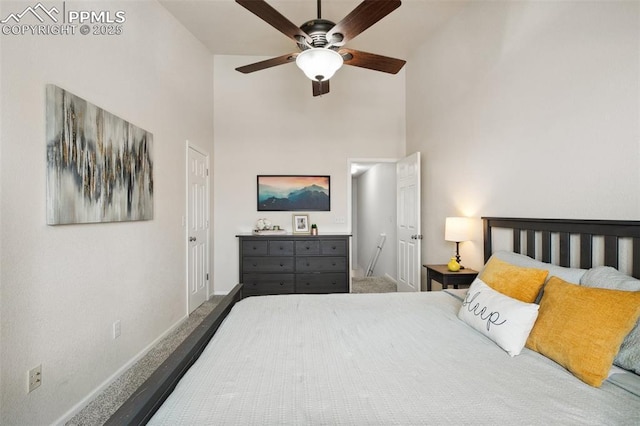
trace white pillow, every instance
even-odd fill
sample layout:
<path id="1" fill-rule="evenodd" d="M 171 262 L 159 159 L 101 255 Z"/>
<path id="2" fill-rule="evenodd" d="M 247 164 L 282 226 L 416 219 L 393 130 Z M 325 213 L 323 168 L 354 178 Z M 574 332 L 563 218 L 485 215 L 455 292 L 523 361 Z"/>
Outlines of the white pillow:
<path id="1" fill-rule="evenodd" d="M 502 294 L 494 290 L 482 281 L 476 278 L 471 285 L 459 311 L 458 317 L 463 321 L 492 340 L 512 356 L 519 355 L 526 342 L 538 315 L 539 305 L 532 303 L 525 303 Z"/>

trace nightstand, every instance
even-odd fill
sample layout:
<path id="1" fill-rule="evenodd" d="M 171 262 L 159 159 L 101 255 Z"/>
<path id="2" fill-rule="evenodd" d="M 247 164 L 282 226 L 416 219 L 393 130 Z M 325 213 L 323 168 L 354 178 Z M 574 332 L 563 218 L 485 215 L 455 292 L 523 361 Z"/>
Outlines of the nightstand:
<path id="1" fill-rule="evenodd" d="M 456 273 L 448 270 L 447 265 L 443 264 L 441 265 L 423 265 L 427 271 L 426 277 L 427 287 L 427 292 L 432 290 L 431 280 L 436 280 L 442 284 L 443 289 L 447 289 L 450 285 L 457 289 L 462 285 L 465 286 L 469 286 L 477 276 L 479 272 L 468 268 L 462 269 Z"/>

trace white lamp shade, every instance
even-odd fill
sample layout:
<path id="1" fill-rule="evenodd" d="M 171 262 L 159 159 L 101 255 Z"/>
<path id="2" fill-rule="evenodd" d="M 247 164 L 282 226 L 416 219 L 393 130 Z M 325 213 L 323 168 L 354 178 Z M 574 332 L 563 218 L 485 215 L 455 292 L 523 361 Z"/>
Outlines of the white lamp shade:
<path id="1" fill-rule="evenodd" d="M 333 50 L 324 48 L 313 48 L 301 52 L 296 58 L 296 64 L 305 74 L 309 79 L 317 81 L 328 81 L 343 64 L 343 58 L 339 53 Z"/>
<path id="2" fill-rule="evenodd" d="M 472 229 L 473 219 L 465 217 L 447 217 L 445 224 L 445 241 L 461 242 L 470 240 L 472 236 Z"/>

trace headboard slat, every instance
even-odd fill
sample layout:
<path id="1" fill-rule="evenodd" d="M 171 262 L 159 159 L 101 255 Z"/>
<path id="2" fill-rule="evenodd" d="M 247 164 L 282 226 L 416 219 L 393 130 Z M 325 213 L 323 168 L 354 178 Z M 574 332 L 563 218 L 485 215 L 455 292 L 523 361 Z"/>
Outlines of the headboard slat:
<path id="1" fill-rule="evenodd" d="M 569 266 L 573 259 L 571 239 L 572 235 L 580 235 L 578 264 L 585 269 L 601 264 L 602 260 L 594 260 L 594 236 L 604 236 L 604 265 L 618 268 L 621 249 L 631 261 L 631 275 L 640 279 L 640 221 L 622 220 L 585 220 L 563 219 L 539 219 L 517 218 L 483 217 L 485 263 L 492 254 L 492 228 L 504 228 L 513 230 L 513 252 L 522 253 L 522 233 L 526 232 L 526 255 L 536 259 L 536 233 L 540 233 L 542 237 L 542 261 L 553 263 L 552 258 L 553 234 L 559 234 L 560 242 L 558 248 L 560 254 L 558 263 L 563 266 Z M 633 242 L 630 247 L 626 244 L 622 244 L 623 239 L 627 242 L 630 238 Z M 627 264 L 619 268 L 626 272 Z M 600 245 L 596 254 L 600 255 Z"/>
<path id="2" fill-rule="evenodd" d="M 633 243 L 632 247 L 634 255 L 633 257 L 632 264 L 632 275 L 635 277 L 640 277 L 640 238 L 633 238 Z M 638 253 L 638 255 L 637 256 L 634 254 Z"/>
<path id="3" fill-rule="evenodd" d="M 526 254 L 527 256 L 535 258 L 536 254 L 535 245 L 535 232 L 532 230 L 528 230 L 526 231 L 527 239 L 527 249 Z"/>
<path id="4" fill-rule="evenodd" d="M 593 239 L 593 235 L 585 233 L 580 233 L 580 268 L 584 269 L 588 269 L 592 267 Z"/>
<path id="5" fill-rule="evenodd" d="M 545 262 L 550 263 L 551 261 L 551 252 L 552 248 L 551 241 L 551 233 L 547 231 L 543 231 L 542 234 L 542 261 Z"/>
<path id="6" fill-rule="evenodd" d="M 559 248 L 560 256 L 559 263 L 561 266 L 568 267 L 570 266 L 571 255 L 570 238 L 570 234 L 566 232 L 562 232 L 558 235 L 560 236 Z"/>
<path id="7" fill-rule="evenodd" d="M 619 255 L 618 246 L 618 238 L 615 236 L 610 236 L 608 234 L 605 238 L 605 249 L 604 264 L 611 267 L 618 268 Z"/>
<path id="8" fill-rule="evenodd" d="M 516 253 L 521 253 L 521 234 L 520 229 L 514 229 L 513 232 L 513 251 Z"/>

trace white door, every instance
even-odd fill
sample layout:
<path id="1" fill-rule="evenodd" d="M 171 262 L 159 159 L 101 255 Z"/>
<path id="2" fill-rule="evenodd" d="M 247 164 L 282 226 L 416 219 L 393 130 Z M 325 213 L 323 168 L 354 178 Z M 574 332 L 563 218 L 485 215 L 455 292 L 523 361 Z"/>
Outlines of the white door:
<path id="1" fill-rule="evenodd" d="M 187 161 L 188 172 L 187 181 L 188 189 L 187 233 L 188 253 L 187 260 L 188 270 L 187 274 L 188 290 L 188 308 L 190 314 L 208 298 L 208 254 L 209 243 L 208 239 L 209 221 L 208 195 L 209 191 L 208 166 L 208 156 L 189 146 Z"/>
<path id="2" fill-rule="evenodd" d="M 396 170 L 397 176 L 397 249 L 398 291 L 420 291 L 421 287 L 421 228 L 420 224 L 421 214 L 420 184 L 421 180 L 420 169 L 420 153 L 417 152 L 397 162 Z"/>

